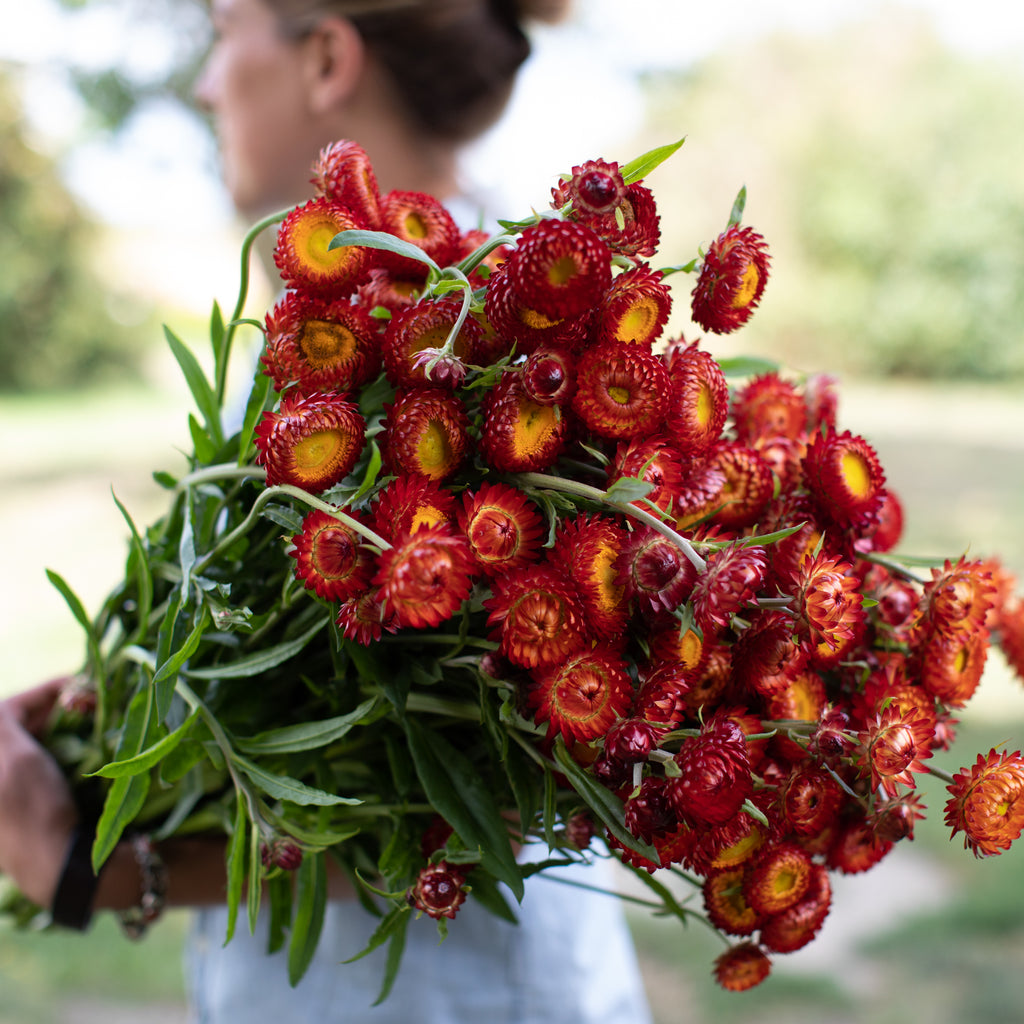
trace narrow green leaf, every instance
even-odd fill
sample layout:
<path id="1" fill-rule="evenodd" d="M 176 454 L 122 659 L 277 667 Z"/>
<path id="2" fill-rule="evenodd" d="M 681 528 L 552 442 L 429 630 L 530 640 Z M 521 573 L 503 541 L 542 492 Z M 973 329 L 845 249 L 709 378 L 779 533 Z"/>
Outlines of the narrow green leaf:
<path id="1" fill-rule="evenodd" d="M 129 775 L 136 775 L 152 768 L 177 746 L 185 737 L 200 713 L 196 709 L 182 725 L 135 756 L 124 760 L 111 762 L 91 774 L 91 775 L 114 779 Z"/>
<path id="2" fill-rule="evenodd" d="M 559 735 L 554 748 L 554 757 L 570 783 L 619 842 L 656 864 L 660 864 L 660 855 L 653 846 L 634 837 L 624 825 L 622 801 L 597 781 L 585 773 L 569 754 L 565 747 L 564 740 Z"/>
<path id="3" fill-rule="evenodd" d="M 236 738 L 235 745 L 241 752 L 252 755 L 271 755 L 291 753 L 325 747 L 343 737 L 377 705 L 377 698 L 369 698 L 350 713 L 329 719 L 280 728 L 262 733 L 250 738 Z"/>
<path id="4" fill-rule="evenodd" d="M 328 246 L 328 250 L 348 246 L 358 246 L 386 251 L 423 263 L 439 274 L 442 268 L 420 247 L 386 232 L 358 230 L 346 230 L 334 236 Z"/>
<path id="5" fill-rule="evenodd" d="M 728 226 L 737 226 L 742 222 L 747 196 L 746 186 L 742 186 L 737 195 L 729 215 Z"/>
<path id="6" fill-rule="evenodd" d="M 288 953 L 288 974 L 290 984 L 294 987 L 301 979 L 310 965 L 318 943 L 323 923 L 327 900 L 327 883 L 326 868 L 322 854 L 305 857 L 296 873 L 296 907 Z"/>
<path id="7" fill-rule="evenodd" d="M 777 372 L 780 368 L 780 364 L 775 361 L 763 358 L 746 356 L 728 357 L 717 360 L 723 372 L 726 377 L 757 376 L 772 372 Z"/>
<path id="8" fill-rule="evenodd" d="M 627 504 L 637 501 L 647 496 L 654 488 L 653 483 L 630 477 L 619 477 L 606 491 L 608 500 L 618 503 Z"/>
<path id="9" fill-rule="evenodd" d="M 293 891 L 292 880 L 288 873 L 282 873 L 267 880 L 270 914 L 267 953 L 272 954 L 283 949 L 291 922 L 292 910 L 292 895 Z"/>
<path id="10" fill-rule="evenodd" d="M 239 466 L 249 462 L 253 451 L 252 441 L 256 425 L 260 420 L 267 405 L 268 398 L 272 392 L 273 384 L 272 378 L 260 372 L 255 377 L 248 399 L 239 436 Z"/>
<path id="11" fill-rule="evenodd" d="M 627 185 L 642 179 L 681 148 L 685 141 L 685 136 L 676 142 L 657 147 L 641 155 L 620 168 L 624 180 Z"/>
<path id="12" fill-rule="evenodd" d="M 90 633 L 92 632 L 92 625 L 80 600 L 63 578 L 53 570 L 47 569 L 46 574 L 50 582 L 61 594 L 77 622 Z"/>
<path id="13" fill-rule="evenodd" d="M 116 495 L 112 492 L 113 500 L 130 529 L 131 541 L 129 564 L 135 579 L 137 589 L 135 618 L 137 624 L 132 636 L 131 642 L 139 642 L 147 634 L 153 597 L 153 577 L 143 541 L 131 516 Z"/>
<path id="14" fill-rule="evenodd" d="M 507 824 L 502 817 L 491 793 L 470 761 L 438 733 L 426 729 L 413 718 L 406 721 L 406 732 L 417 772 L 428 799 L 440 815 L 451 825 L 468 847 L 479 847 L 482 852 L 482 864 L 485 869 L 508 886 L 518 901 L 523 899 L 523 881 L 510 841 Z"/>
<path id="15" fill-rule="evenodd" d="M 372 1005 L 376 1006 L 381 1004 L 386 1000 L 392 989 L 395 982 L 404 952 L 408 927 L 409 915 L 405 915 L 393 931 L 388 947 L 381 989 L 376 1000 Z"/>
<path id="16" fill-rule="evenodd" d="M 292 777 L 268 772 L 254 763 L 240 756 L 235 756 L 233 761 L 259 789 L 271 797 L 303 806 L 359 805 L 364 801 L 359 799 L 339 796 L 311 787 Z"/>
<path id="17" fill-rule="evenodd" d="M 197 407 L 204 420 L 216 447 L 223 445 L 223 436 L 220 420 L 220 410 L 215 393 L 193 353 L 168 327 L 164 325 L 164 333 L 168 343 L 185 377 Z"/>
<path id="18" fill-rule="evenodd" d="M 225 326 L 223 316 L 219 303 L 215 300 L 212 307 L 209 325 L 211 348 L 214 358 L 214 371 L 216 380 L 221 378 L 221 368 L 225 355 L 224 349 L 225 333 Z"/>
<path id="19" fill-rule="evenodd" d="M 367 956 L 386 942 L 399 930 L 404 931 L 411 916 L 410 907 L 404 903 L 395 907 L 383 918 L 371 937 L 366 947 L 356 955 L 342 961 L 343 964 L 353 963 Z"/>
<path id="20" fill-rule="evenodd" d="M 676 273 L 684 273 L 688 274 L 694 272 L 701 262 L 700 257 L 696 257 L 685 263 L 659 268 L 663 278 Z"/>
<path id="21" fill-rule="evenodd" d="M 144 805 L 150 785 L 150 775 L 144 774 L 117 778 L 109 789 L 97 827 L 97 832 L 92 851 L 92 867 L 97 874 L 120 840 L 125 828 L 134 820 Z"/>
<path id="22" fill-rule="evenodd" d="M 353 504 L 366 494 L 375 486 L 382 467 L 382 458 L 380 449 L 376 442 L 372 440 L 369 443 L 370 454 L 362 482 L 351 500 Z"/>
<path id="23" fill-rule="evenodd" d="M 237 797 L 236 812 L 234 826 L 228 844 L 226 854 L 227 884 L 226 895 L 228 915 L 225 945 L 230 941 L 234 934 L 237 922 L 237 916 L 246 874 L 248 844 L 246 840 L 249 824 L 244 801 L 239 793 Z"/>
<path id="24" fill-rule="evenodd" d="M 307 631 L 297 638 L 257 652 L 237 661 L 201 669 L 188 669 L 182 673 L 191 678 L 211 680 L 216 679 L 247 678 L 260 674 L 288 660 L 301 651 L 317 632 L 321 631 L 326 623 L 326 619 L 319 619 Z"/>
<path id="25" fill-rule="evenodd" d="M 557 791 L 557 784 L 554 773 L 550 770 L 546 770 L 544 776 L 544 792 L 543 825 L 545 841 L 550 849 L 554 849 L 556 845 L 555 827 L 557 819 L 556 801 Z"/>
<path id="26" fill-rule="evenodd" d="M 477 872 L 471 877 L 470 897 L 478 902 L 492 914 L 502 920 L 514 925 L 519 923 L 518 917 L 499 888 L 491 877 L 484 873 Z"/>
<path id="27" fill-rule="evenodd" d="M 194 654 L 210 622 L 209 612 L 204 605 L 190 634 L 176 652 L 159 666 L 152 681 L 156 702 L 158 720 L 162 721 L 168 713 L 174 692 L 175 682 L 180 671 L 189 658 Z"/>
<path id="28" fill-rule="evenodd" d="M 249 883 L 246 890 L 247 900 L 247 916 L 250 933 L 255 934 L 262 895 L 263 884 L 258 872 L 262 861 L 261 852 L 261 845 L 262 839 L 259 829 L 252 827 L 250 834 L 248 860 L 250 872 Z"/>
<path id="29" fill-rule="evenodd" d="M 193 445 L 195 458 L 199 464 L 207 465 L 212 463 L 217 449 L 206 428 L 198 421 L 194 415 L 190 414 L 188 418 L 189 430 Z"/>

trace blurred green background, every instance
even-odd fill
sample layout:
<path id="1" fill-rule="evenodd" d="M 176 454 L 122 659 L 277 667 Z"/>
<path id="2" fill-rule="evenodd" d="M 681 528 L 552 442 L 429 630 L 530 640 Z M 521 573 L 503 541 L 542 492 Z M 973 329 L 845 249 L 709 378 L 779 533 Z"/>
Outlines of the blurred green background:
<path id="1" fill-rule="evenodd" d="M 940 34 L 926 6 L 871 5 L 834 21 L 726 35 L 679 64 L 632 65 L 608 111 L 629 96 L 638 105 L 568 159 L 627 159 L 648 147 L 686 135 L 684 149 L 651 176 L 663 220 L 662 264 L 683 263 L 722 229 L 739 186 L 748 187 L 747 220 L 769 239 L 774 271 L 761 308 L 743 332 L 705 342 L 715 355 L 756 354 L 841 379 L 840 424 L 871 439 L 909 516 L 902 550 L 920 555 L 999 554 L 1012 571 L 1024 576 L 1024 177 L 1021 173 L 1024 75 L 1019 61 L 956 47 Z M 183 93 L 204 34 L 190 0 L 160 0 L 148 13 L 176 11 L 182 42 L 156 71 L 114 62 L 66 69 L 76 98 L 72 132 L 47 133 L 39 127 L 66 109 L 38 86 L 37 69 L 20 57 L 0 63 L 0 431 L 5 443 L 5 485 L 0 491 L 0 639 L 7 692 L 77 666 L 80 637 L 43 569 L 57 569 L 92 610 L 121 571 L 126 529 L 110 491 L 143 523 L 161 508 L 152 470 L 178 467 L 187 438 L 187 395 L 162 341 L 159 323 L 167 322 L 201 354 L 210 301 L 232 304 L 239 225 L 206 197 L 193 218 L 165 227 L 91 203 L 82 191 L 83 152 L 141 146 L 140 113 Z M 773 978 L 751 994 L 718 993 L 708 973 L 717 939 L 639 916 L 632 919 L 658 1023 L 748 1020 L 763 1022 L 1019 1021 L 1024 1000 L 1024 878 L 1020 850 L 977 863 L 942 828 L 942 785 L 934 784 L 926 798 L 931 815 L 917 837 L 864 877 L 842 880 L 821 937 L 805 951 L 777 959 Z M 186 919 L 175 916 L 135 947 L 102 920 L 88 938 L 0 933 L 0 1024 L 184 1021 L 179 952 Z M 1024 691 L 996 654 L 964 723 L 958 748 L 936 761 L 953 770 L 996 743 L 1018 747 L 1024 734 Z M 538 166 L 537 204 L 562 166 L 518 131 L 488 144 L 493 177 L 529 156 Z M 603 86 L 600 65 L 531 115 L 568 126 Z M 174 198 L 174 174 L 162 180 L 109 180 L 127 212 L 132 191 L 157 206 Z M 542 41 L 548 52 L 594 38 L 594 11 Z M 687 332 L 687 282 L 678 280 L 673 330 Z M 100 5 L 123 19 L 142 17 L 137 0 L 114 0 Z M 260 278 L 248 315 L 259 316 L 272 287 Z M 208 142 L 197 141 L 195 164 L 215 178 Z"/>

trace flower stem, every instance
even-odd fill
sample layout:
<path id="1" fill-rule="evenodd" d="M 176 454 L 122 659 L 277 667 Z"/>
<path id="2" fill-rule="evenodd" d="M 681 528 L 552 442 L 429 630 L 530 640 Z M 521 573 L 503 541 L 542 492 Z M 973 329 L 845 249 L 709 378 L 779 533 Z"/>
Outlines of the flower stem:
<path id="1" fill-rule="evenodd" d="M 586 498 L 605 504 L 644 523 L 665 537 L 678 547 L 700 573 L 706 570 L 706 563 L 689 541 L 659 519 L 635 505 L 616 501 L 605 491 L 574 480 L 533 472 L 517 474 L 518 479 L 525 484 Z"/>

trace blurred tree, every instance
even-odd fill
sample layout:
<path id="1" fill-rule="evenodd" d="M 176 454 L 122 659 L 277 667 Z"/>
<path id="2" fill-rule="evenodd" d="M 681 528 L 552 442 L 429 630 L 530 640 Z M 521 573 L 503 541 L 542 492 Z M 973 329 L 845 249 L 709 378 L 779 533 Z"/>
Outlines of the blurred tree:
<path id="1" fill-rule="evenodd" d="M 718 53 L 685 74 L 652 82 L 655 133 L 660 140 L 686 133 L 691 142 L 676 161 L 693 164 L 694 185 L 673 187 L 680 212 L 663 217 L 663 225 L 682 236 L 699 210 L 693 198 L 713 197 L 698 235 L 710 239 L 722 226 L 738 184 L 749 185 L 748 220 L 768 237 L 776 269 L 760 310 L 737 343 L 809 370 L 830 369 L 861 374 L 988 379 L 1024 376 L 1024 176 L 1019 172 L 1024 83 L 1019 67 L 955 53 L 938 41 L 923 16 L 891 7 L 867 20 L 844 25 L 828 36 L 773 36 L 739 51 Z"/>
<path id="2" fill-rule="evenodd" d="M 131 331 L 112 314 L 118 300 L 99 284 L 91 269 L 95 260 L 98 234 L 63 185 L 53 162 L 29 146 L 15 89 L 0 66 L 0 366 L 0 392 L 36 389 L 58 390 L 74 388 L 114 375 L 133 375 L 137 363 Z"/>

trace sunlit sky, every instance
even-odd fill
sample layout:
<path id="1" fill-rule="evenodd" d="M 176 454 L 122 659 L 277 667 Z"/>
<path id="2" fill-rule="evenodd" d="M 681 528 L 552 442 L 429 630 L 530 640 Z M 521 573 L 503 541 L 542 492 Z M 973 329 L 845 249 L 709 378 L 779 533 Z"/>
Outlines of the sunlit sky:
<path id="1" fill-rule="evenodd" d="M 520 78 L 510 110 L 495 134 L 479 143 L 466 162 L 470 180 L 485 181 L 494 167 L 494 153 L 507 132 L 529 141 L 515 167 L 502 167 L 502 193 L 517 199 L 542 200 L 536 187 L 584 156 L 626 157 L 615 149 L 642 114 L 642 99 L 634 77 L 641 70 L 684 66 L 730 43 L 781 28 L 818 32 L 887 5 L 879 0 L 850 3 L 833 0 L 733 0 L 727 5 L 668 0 L 577 0 L 577 16 L 570 24 L 534 33 L 534 54 Z M 0 58 L 22 66 L 25 102 L 40 148 L 63 153 L 67 182 L 100 218 L 118 227 L 171 232 L 198 217 L 206 226 L 232 226 L 231 209 L 216 174 L 216 157 L 209 138 L 196 121 L 177 108 L 151 109 L 113 141 L 80 143 L 81 108 L 63 73 L 69 65 L 98 71 L 114 64 L 140 77 L 158 76 L 169 60 L 173 34 L 164 26 L 126 25 L 122 7 L 94 2 L 72 16 L 62 12 L 55 0 L 22 0 L 5 13 L 5 29 L 0 38 Z M 938 33 L 952 46 L 978 55 L 1020 53 L 1024 40 L 1024 9 L 998 0 L 892 0 L 927 13 Z"/>

